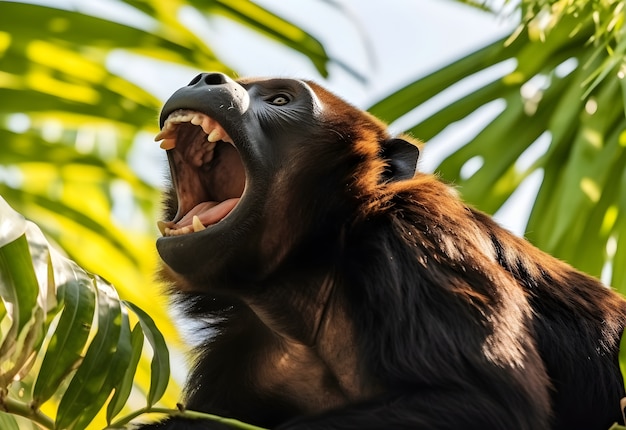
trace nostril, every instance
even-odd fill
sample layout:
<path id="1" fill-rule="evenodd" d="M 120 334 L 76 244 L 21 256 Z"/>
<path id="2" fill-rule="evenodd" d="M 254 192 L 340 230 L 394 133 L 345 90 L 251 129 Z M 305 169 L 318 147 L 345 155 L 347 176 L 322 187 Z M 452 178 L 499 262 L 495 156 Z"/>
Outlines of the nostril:
<path id="1" fill-rule="evenodd" d="M 202 73 L 200 74 L 199 74 L 191 80 L 188 86 L 192 86 L 198 83 L 202 78 L 204 74 Z"/>
<path id="2" fill-rule="evenodd" d="M 226 84 L 227 80 L 226 76 L 220 73 L 208 73 L 210 74 L 205 74 L 204 78 L 204 82 L 208 85 L 219 85 Z"/>
<path id="3" fill-rule="evenodd" d="M 208 85 L 212 86 L 217 85 L 222 85 L 228 83 L 228 79 L 226 75 L 219 73 L 201 73 L 192 79 L 188 86 L 194 86 L 198 84 L 203 85 Z"/>

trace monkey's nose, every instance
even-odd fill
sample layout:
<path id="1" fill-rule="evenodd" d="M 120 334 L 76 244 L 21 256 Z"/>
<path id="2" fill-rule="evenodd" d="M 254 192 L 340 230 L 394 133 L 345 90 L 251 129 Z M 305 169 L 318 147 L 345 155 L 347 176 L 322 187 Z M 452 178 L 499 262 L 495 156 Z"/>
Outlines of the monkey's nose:
<path id="1" fill-rule="evenodd" d="M 214 86 L 227 84 L 233 81 L 229 77 L 221 73 L 201 73 L 193 78 L 187 86 L 205 86 L 203 85 Z"/>

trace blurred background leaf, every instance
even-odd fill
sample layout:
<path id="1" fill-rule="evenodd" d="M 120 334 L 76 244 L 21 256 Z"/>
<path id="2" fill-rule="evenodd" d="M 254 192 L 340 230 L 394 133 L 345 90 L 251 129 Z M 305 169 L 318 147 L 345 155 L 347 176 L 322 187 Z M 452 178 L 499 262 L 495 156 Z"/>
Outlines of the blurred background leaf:
<path id="1" fill-rule="evenodd" d="M 32 220 L 80 266 L 112 283 L 123 298 L 148 311 L 175 350 L 180 346 L 177 333 L 168 316 L 166 301 L 154 280 L 156 257 L 154 245 L 160 198 L 159 184 L 149 179 L 165 176 L 164 172 L 144 173 L 160 163 L 146 160 L 142 148 L 153 143 L 161 101 L 153 94 L 111 71 L 107 62 L 112 52 L 121 50 L 146 60 L 181 66 L 196 70 L 215 70 L 233 74 L 233 70 L 216 56 L 209 45 L 180 21 L 180 10 L 192 10 L 201 20 L 219 14 L 307 56 L 321 75 L 326 76 L 330 59 L 319 42 L 300 28 L 251 2 L 201 1 L 129 1 L 119 2 L 136 24 L 131 25 L 81 12 L 19 2 L 0 1 L 0 194 L 20 213 Z M 157 401 L 168 386 L 162 401 L 171 407 L 179 400 L 179 385 L 165 373 L 150 373 L 150 360 L 144 358 L 139 361 L 135 387 Z M 63 374 L 49 373 L 35 390 L 43 401 L 51 396 L 51 380 L 58 380 Z M 56 417 L 63 426 L 75 421 L 75 408 L 60 406 L 67 414 Z M 91 388 L 79 384 L 69 390 L 76 393 L 72 402 L 91 397 L 80 390 Z M 55 417 L 54 400 L 42 406 L 42 410 Z M 64 359 L 54 356 L 63 361 L 75 359 L 71 350 Z M 118 337 L 103 335 L 103 341 L 110 341 Z M 98 418 L 104 427 L 106 418 L 103 413 Z M 94 354 L 94 366 L 98 367 L 97 350 Z M 81 350 L 80 341 L 74 338 L 77 350 Z M 113 346 L 100 344 L 104 350 Z M 100 380 L 98 386 L 111 382 Z"/>

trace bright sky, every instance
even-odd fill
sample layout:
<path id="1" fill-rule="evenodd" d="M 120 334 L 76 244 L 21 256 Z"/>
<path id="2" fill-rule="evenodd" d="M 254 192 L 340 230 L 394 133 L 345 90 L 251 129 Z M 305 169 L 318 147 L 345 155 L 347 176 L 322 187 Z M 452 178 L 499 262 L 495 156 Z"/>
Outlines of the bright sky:
<path id="1" fill-rule="evenodd" d="M 321 41 L 331 56 L 339 59 L 365 75 L 368 80 L 366 87 L 360 84 L 336 65 L 331 65 L 331 76 L 327 83 L 332 90 L 356 104 L 365 107 L 392 90 L 435 68 L 493 40 L 503 34 L 509 33 L 513 26 L 491 15 L 449 0 L 341 0 L 336 2 L 341 8 L 319 0 L 300 0 L 296 2 L 287 2 L 280 0 L 258 0 L 261 4 L 307 30 Z M 258 36 L 238 33 L 237 38 L 247 38 L 240 48 L 233 50 L 228 38 L 215 38 L 213 43 L 220 55 L 244 74 L 262 74 L 300 76 L 316 78 L 317 74 L 304 58 L 280 50 L 261 42 Z M 216 31 L 228 31 L 233 25 L 223 20 L 217 20 Z M 372 50 L 370 56 L 366 49 Z"/>
<path id="2" fill-rule="evenodd" d="M 365 108 L 401 86 L 512 31 L 516 23 L 514 18 L 499 17 L 461 4 L 452 0 L 303 0 L 294 1 L 273 0 L 255 0 L 261 5 L 303 28 L 321 41 L 331 58 L 338 59 L 365 76 L 366 83 L 360 82 L 335 63 L 329 65 L 330 75 L 324 85 L 353 104 Z M 180 18 L 199 35 L 207 40 L 220 58 L 244 76 L 284 76 L 322 81 L 321 77 L 305 57 L 224 18 L 212 18 L 209 23 L 185 9 Z M 110 69 L 144 87 L 164 100 L 174 91 L 188 82 L 200 71 L 181 66 L 154 65 L 123 52 L 114 52 L 109 61 Z M 140 15 L 132 13 L 115 0 L 30 0 L 64 8 L 75 9 L 142 27 L 149 27 L 152 23 Z M 426 147 L 422 154 L 420 168 L 429 172 L 452 150 L 459 135 L 479 126 L 493 115 L 486 112 L 474 115 L 465 128 L 452 127 Z M 522 233 L 540 177 L 528 183 L 497 215 L 498 221 L 518 234 Z M 164 164 L 162 151 L 152 141 L 152 136 L 139 136 L 135 152 L 137 161 L 144 166 L 148 162 Z M 403 126 L 402 122 L 391 126 L 393 132 L 400 132 Z M 160 174 L 158 178 L 144 178 L 153 182 L 162 180 Z"/>
<path id="3" fill-rule="evenodd" d="M 503 36 L 511 33 L 517 23 L 515 18 L 499 17 L 461 4 L 452 0 L 387 0 L 383 3 L 379 0 L 300 0 L 291 2 L 280 0 L 257 0 L 259 4 L 302 27 L 323 43 L 331 58 L 338 59 L 365 76 L 367 83 L 360 82 L 337 64 L 330 64 L 330 77 L 323 83 L 331 90 L 357 106 L 366 108 L 382 97 L 423 75 Z M 229 20 L 219 17 L 212 18 L 208 26 L 205 20 L 188 10 L 181 13 L 181 19 L 200 36 L 208 40 L 220 58 L 244 76 L 282 76 L 318 80 L 323 80 L 308 59 Z M 161 64 L 157 67 L 146 68 L 142 62 L 120 51 L 111 58 L 110 67 L 116 72 L 136 82 L 165 100 L 171 93 L 188 82 L 199 71 L 177 66 L 167 67 Z M 451 127 L 427 145 L 420 159 L 420 169 L 431 172 L 440 161 L 462 141 L 463 133 L 473 133 L 498 112 L 487 109 L 477 113 L 461 127 Z M 537 175 L 530 177 L 496 215 L 496 220 L 517 234 L 522 235 L 541 176 Z M 161 155 L 148 136 L 138 141 L 137 156 L 140 163 L 145 163 L 148 156 L 158 160 Z M 401 132 L 404 123 L 392 124 L 392 132 Z"/>
<path id="4" fill-rule="evenodd" d="M 483 12 L 451 0 L 366 0 L 300 0 L 296 1 L 272 0 L 256 0 L 259 4 L 303 28 L 320 40 L 332 58 L 339 59 L 365 76 L 368 82 L 363 85 L 336 64 L 330 64 L 330 77 L 324 84 L 338 94 L 358 106 L 365 107 L 382 96 L 421 75 L 511 32 L 515 25 L 512 21 Z M 306 58 L 225 18 L 217 17 L 211 19 L 208 27 L 205 20 L 184 11 L 180 18 L 198 34 L 208 40 L 218 56 L 242 75 L 251 76 L 282 76 L 321 80 L 320 76 Z M 156 71 L 154 80 L 144 85 L 164 99 L 176 89 L 188 82 L 195 71 L 173 67 L 164 83 L 163 70 Z M 57 3 L 73 3 L 98 13 L 112 10 L 101 3 L 92 3 L 79 0 L 47 0 Z M 128 71 L 128 58 L 121 56 L 111 64 L 115 68 L 125 65 Z M 176 74 L 184 76 L 182 82 L 177 81 Z M 137 18 L 132 23 L 137 26 Z"/>

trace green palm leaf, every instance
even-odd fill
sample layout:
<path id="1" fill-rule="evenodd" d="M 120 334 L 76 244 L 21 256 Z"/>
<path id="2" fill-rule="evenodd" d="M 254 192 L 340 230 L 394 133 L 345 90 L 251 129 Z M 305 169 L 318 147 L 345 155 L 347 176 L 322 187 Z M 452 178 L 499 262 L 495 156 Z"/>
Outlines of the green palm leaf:
<path id="1" fill-rule="evenodd" d="M 0 316 L 3 327 L 12 327 L 0 333 L 3 357 L 0 363 L 0 388 L 3 411 L 27 418 L 45 428 L 72 429 L 81 430 L 97 424 L 93 420 L 107 403 L 107 422 L 124 409 L 133 383 L 145 335 L 152 348 L 150 392 L 146 406 L 120 419 L 125 423 L 144 413 L 155 412 L 184 413 L 177 410 L 154 409 L 153 405 L 163 396 L 169 383 L 169 352 L 162 335 L 151 318 L 137 306 L 120 300 L 114 288 L 100 277 L 90 274 L 49 246 L 40 230 L 33 224 L 26 221 L 0 198 L 0 304 L 3 311 Z M 16 428 L 17 420 L 3 414 L 0 421 L 6 428 Z M 139 321 L 131 332 L 130 317 Z"/>
<path id="2" fill-rule="evenodd" d="M 616 0 L 606 2 L 525 0 L 520 3 L 523 22 L 514 35 L 494 43 L 415 81 L 373 105 L 370 110 L 375 114 L 393 122 L 432 99 L 452 85 L 474 78 L 483 83 L 468 93 L 459 93 L 456 99 L 405 129 L 414 136 L 428 140 L 436 138 L 453 123 L 476 118 L 471 115 L 497 101 L 505 108 L 476 134 L 467 134 L 459 149 L 446 157 L 436 169 L 446 179 L 456 184 L 469 202 L 490 213 L 495 213 L 531 173 L 540 172 L 543 178 L 526 228 L 528 237 L 545 250 L 596 276 L 603 275 L 615 287 L 626 293 L 626 274 L 623 263 L 626 250 L 623 197 L 626 193 L 623 177 L 625 162 L 626 133 L 623 65 L 626 59 L 626 34 L 623 16 L 625 2 Z M 547 139 L 549 144 L 545 153 L 537 152 L 537 141 Z M 512 62 L 513 71 L 500 66 L 506 61 Z"/>

